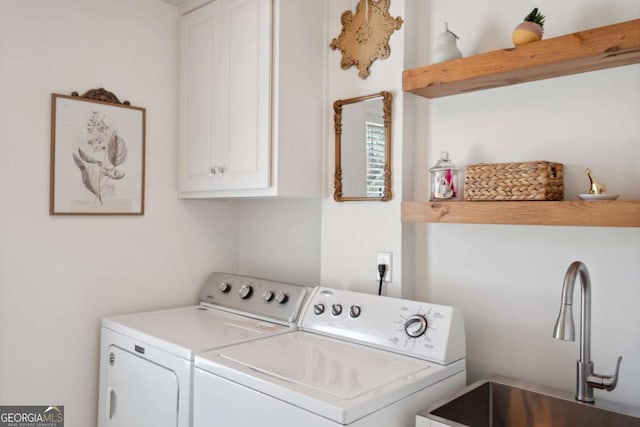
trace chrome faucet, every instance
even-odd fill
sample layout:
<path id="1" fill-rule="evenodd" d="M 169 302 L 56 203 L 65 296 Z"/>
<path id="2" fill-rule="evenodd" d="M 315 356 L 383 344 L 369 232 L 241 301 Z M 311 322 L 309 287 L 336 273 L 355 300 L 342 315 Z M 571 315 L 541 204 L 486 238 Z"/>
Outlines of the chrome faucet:
<path id="1" fill-rule="evenodd" d="M 583 402 L 593 403 L 595 401 L 593 392 L 594 388 L 604 389 L 610 391 L 616 388 L 622 355 L 618 358 L 615 375 L 600 375 L 593 372 L 594 363 L 590 360 L 591 312 L 591 287 L 589 274 L 586 265 L 579 261 L 575 261 L 569 267 L 566 273 L 563 286 L 560 312 L 554 328 L 553 337 L 562 340 L 575 341 L 575 329 L 572 312 L 573 291 L 576 279 L 579 274 L 582 289 L 581 312 L 580 358 L 577 363 L 576 399 Z"/>

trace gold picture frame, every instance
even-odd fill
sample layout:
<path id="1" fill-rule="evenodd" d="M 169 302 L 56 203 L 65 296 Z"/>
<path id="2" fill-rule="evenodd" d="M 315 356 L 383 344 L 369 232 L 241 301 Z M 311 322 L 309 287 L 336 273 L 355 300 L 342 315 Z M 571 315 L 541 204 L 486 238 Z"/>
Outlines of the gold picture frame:
<path id="1" fill-rule="evenodd" d="M 401 17 L 392 18 L 389 13 L 390 0 L 359 0 L 355 14 L 350 10 L 345 11 L 341 16 L 342 30 L 339 36 L 333 39 L 330 45 L 332 50 L 338 49 L 342 52 L 341 69 L 347 69 L 353 65 L 359 69 L 358 75 L 363 79 L 368 78 L 370 65 L 377 59 L 387 59 L 390 54 L 390 48 L 388 42 L 393 32 L 401 28 L 403 21 Z"/>
<path id="2" fill-rule="evenodd" d="M 52 93 L 51 102 L 51 153 L 50 176 L 50 215 L 144 215 L 146 112 L 144 108 L 130 106 L 128 101 L 120 102 L 113 93 L 101 88 L 91 90 L 80 96 L 75 92 L 70 96 Z"/>

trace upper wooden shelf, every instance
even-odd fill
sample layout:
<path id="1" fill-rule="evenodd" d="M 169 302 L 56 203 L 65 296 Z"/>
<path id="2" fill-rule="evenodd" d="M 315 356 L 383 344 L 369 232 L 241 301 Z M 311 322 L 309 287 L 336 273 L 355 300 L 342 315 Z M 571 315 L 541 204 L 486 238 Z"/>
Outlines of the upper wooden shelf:
<path id="1" fill-rule="evenodd" d="M 640 19 L 633 20 L 530 43 L 513 48 L 503 49 L 403 71 L 403 90 L 428 98 L 434 98 L 567 75 L 632 64 L 640 62 Z"/>
<path id="2" fill-rule="evenodd" d="M 402 202 L 402 222 L 464 223 L 479 224 L 547 225 L 580 226 L 635 227 L 640 227 L 640 201 L 636 200 L 614 201 L 485 201 L 437 202 Z"/>

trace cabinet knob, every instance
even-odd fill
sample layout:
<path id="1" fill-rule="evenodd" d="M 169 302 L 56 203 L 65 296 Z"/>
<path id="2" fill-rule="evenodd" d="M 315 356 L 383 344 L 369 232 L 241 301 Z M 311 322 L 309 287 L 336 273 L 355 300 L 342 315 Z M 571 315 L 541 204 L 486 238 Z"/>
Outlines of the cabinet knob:
<path id="1" fill-rule="evenodd" d="M 210 167 L 209 171 L 209 175 L 211 176 L 214 175 L 221 174 L 225 173 L 226 170 L 224 166 L 213 166 L 215 167 Z"/>

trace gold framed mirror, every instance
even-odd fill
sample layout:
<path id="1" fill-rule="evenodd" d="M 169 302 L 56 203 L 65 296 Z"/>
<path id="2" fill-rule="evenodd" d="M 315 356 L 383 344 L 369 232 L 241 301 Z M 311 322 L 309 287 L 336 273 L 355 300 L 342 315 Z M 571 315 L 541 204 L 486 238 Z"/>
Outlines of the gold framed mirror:
<path id="1" fill-rule="evenodd" d="M 383 91 L 378 93 L 334 102 L 335 158 L 334 187 L 334 200 L 339 202 L 350 201 L 388 201 L 392 198 L 391 185 L 391 108 L 392 96 L 390 92 Z"/>

